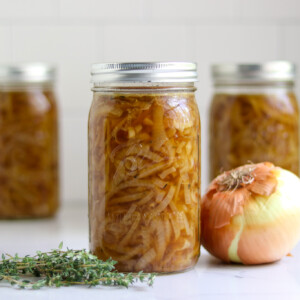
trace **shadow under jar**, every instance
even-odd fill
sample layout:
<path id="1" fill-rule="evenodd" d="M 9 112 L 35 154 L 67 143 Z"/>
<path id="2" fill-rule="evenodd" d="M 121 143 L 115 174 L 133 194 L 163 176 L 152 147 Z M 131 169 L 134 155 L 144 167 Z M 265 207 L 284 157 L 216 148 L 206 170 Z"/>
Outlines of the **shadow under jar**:
<path id="1" fill-rule="evenodd" d="M 295 72 L 295 66 L 287 62 L 278 61 L 261 64 L 248 64 L 236 65 L 226 64 L 213 66 L 212 68 L 215 85 L 215 92 L 211 106 L 210 115 L 210 179 L 214 178 L 223 171 L 232 169 L 250 162 L 256 163 L 270 161 L 276 165 L 293 172 L 299 176 L 299 113 L 297 100 L 293 91 Z"/>
<path id="2" fill-rule="evenodd" d="M 194 266 L 198 259 L 200 252 L 199 205 L 200 195 L 200 121 L 198 109 L 195 98 L 196 65 L 191 63 L 124 63 L 120 64 L 95 64 L 92 69 L 94 97 L 89 116 L 89 206 L 90 250 L 101 259 L 111 258 L 118 261 L 117 269 L 121 271 L 174 272 L 186 270 Z"/>
<path id="3" fill-rule="evenodd" d="M 54 215 L 58 207 L 58 146 L 57 109 L 52 84 L 55 70 L 51 67 L 43 64 L 24 64 L 12 66 L 0 66 L 0 218 L 28 218 L 49 217 Z"/>

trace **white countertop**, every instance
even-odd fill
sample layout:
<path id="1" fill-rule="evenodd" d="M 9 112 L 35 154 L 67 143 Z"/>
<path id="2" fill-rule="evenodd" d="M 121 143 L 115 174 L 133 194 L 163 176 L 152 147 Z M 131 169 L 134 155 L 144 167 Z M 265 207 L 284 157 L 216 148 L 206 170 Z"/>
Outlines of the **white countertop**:
<path id="1" fill-rule="evenodd" d="M 77 287 L 45 288 L 36 291 L 28 290 L 20 290 L 0 282 L 0 300 L 12 300 L 16 299 L 25 300 L 45 299 L 49 300 L 56 299 L 72 300 L 81 299 L 115 299 L 119 300 L 126 299 L 134 300 L 163 299 L 181 300 L 194 299 L 265 299 L 279 299 L 283 300 L 300 299 L 300 244 L 292 252 L 293 257 L 285 257 L 280 262 L 268 265 L 256 266 L 226 265 L 215 259 L 202 249 L 202 253 L 198 263 L 195 268 L 185 273 L 157 277 L 152 288 L 140 284 L 128 289 L 121 287 Z M 64 206 L 58 216 L 53 220 L 17 221 L 0 221 L 0 253 L 4 252 L 13 254 L 17 251 L 19 255 L 34 254 L 36 250 L 45 251 L 57 247 L 60 241 L 64 241 L 64 246 L 75 249 L 88 248 L 88 231 L 87 208 L 81 204 Z"/>

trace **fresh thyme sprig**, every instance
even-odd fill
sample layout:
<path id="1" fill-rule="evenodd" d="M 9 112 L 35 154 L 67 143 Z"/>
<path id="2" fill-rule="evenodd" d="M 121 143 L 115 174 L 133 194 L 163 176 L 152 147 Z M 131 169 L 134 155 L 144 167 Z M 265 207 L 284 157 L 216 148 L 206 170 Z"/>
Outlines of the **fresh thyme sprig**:
<path id="1" fill-rule="evenodd" d="M 80 285 L 96 286 L 97 285 L 122 286 L 128 287 L 135 282 L 146 282 L 150 287 L 153 283 L 156 274 L 149 274 L 141 272 L 137 273 L 121 273 L 115 270 L 115 265 L 117 262 L 111 259 L 104 261 L 100 260 L 89 252 L 85 250 L 72 250 L 62 251 L 62 242 L 58 248 L 49 252 L 45 252 L 37 251 L 35 256 L 31 256 L 19 257 L 17 254 L 14 256 L 2 254 L 2 260 L 0 260 L 0 279 L 8 282 L 12 285 L 22 288 L 39 289 L 45 286 L 54 286 L 59 287 L 63 286 Z"/>

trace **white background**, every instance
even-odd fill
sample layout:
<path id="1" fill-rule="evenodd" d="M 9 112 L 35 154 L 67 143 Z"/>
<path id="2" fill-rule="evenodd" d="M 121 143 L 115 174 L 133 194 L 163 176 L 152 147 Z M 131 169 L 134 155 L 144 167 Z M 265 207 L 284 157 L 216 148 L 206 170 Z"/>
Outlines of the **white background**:
<path id="1" fill-rule="evenodd" d="M 95 62 L 122 61 L 197 61 L 199 70 L 198 100 L 202 121 L 202 163 L 203 188 L 207 186 L 207 113 L 212 91 L 209 67 L 212 62 L 258 62 L 281 59 L 287 59 L 300 64 L 300 0 L 117 0 L 0 0 L 0 63 L 30 61 L 43 61 L 55 63 L 59 71 L 57 86 L 57 93 L 60 104 L 62 192 L 62 201 L 87 201 L 87 118 L 92 96 L 90 90 L 90 65 Z"/>

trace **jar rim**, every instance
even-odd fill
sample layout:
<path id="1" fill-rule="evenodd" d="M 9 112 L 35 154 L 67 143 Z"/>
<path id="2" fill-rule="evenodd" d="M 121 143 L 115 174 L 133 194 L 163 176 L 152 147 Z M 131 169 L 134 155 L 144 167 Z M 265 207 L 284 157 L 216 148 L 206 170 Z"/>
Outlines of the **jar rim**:
<path id="1" fill-rule="evenodd" d="M 55 80 L 56 74 L 56 68 L 52 65 L 47 63 L 37 62 L 30 63 L 6 64 L 0 65 L 0 84 L 25 83 L 51 83 Z"/>
<path id="2" fill-rule="evenodd" d="M 213 64 L 211 67 L 211 71 L 213 79 L 216 85 L 221 84 L 242 84 L 269 83 L 288 82 L 292 83 L 295 81 L 296 73 L 296 65 L 290 62 L 286 61 L 270 61 L 272 62 L 258 63 L 227 63 Z"/>
<path id="3" fill-rule="evenodd" d="M 167 82 L 197 82 L 197 64 L 192 62 L 119 62 L 115 63 L 97 63 L 92 65 L 91 69 L 92 83 L 96 84 L 100 82 L 110 83 L 113 82 L 146 82 L 150 83 Z"/>

